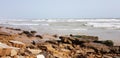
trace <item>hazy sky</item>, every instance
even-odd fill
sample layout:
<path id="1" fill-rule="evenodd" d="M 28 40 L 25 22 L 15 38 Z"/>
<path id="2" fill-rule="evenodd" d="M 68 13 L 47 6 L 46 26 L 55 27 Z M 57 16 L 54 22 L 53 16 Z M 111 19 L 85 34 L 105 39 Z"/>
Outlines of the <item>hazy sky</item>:
<path id="1" fill-rule="evenodd" d="M 120 0 L 0 0 L 0 18 L 120 18 Z"/>

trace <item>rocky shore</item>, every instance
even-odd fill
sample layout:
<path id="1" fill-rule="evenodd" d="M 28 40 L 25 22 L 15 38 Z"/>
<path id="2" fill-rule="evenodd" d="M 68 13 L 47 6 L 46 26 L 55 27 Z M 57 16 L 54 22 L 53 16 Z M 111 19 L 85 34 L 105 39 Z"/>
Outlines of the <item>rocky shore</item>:
<path id="1" fill-rule="evenodd" d="M 101 41 L 100 42 L 99 37 L 95 36 L 83 35 L 73 35 L 73 34 L 61 36 L 59 35 L 54 34 L 56 35 L 42 34 L 44 35 L 35 34 L 38 32 L 34 31 L 28 31 L 14 28 L 6 27 L 0 27 L 0 58 L 120 58 L 120 46 L 114 46 L 114 43 L 110 40 Z"/>

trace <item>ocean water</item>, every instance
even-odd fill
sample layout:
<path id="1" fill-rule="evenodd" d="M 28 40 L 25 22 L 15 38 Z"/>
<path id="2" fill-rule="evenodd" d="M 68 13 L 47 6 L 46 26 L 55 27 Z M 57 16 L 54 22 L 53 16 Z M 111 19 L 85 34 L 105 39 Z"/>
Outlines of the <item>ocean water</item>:
<path id="1" fill-rule="evenodd" d="M 0 26 L 12 27 L 16 28 L 20 28 L 24 30 L 33 30 L 38 31 L 38 34 L 57 34 L 61 35 L 76 34 L 91 35 L 95 36 L 99 36 L 100 40 L 112 40 L 116 43 L 114 44 L 117 45 L 119 44 L 120 46 L 120 19 L 5 19 L 7 20 L 1 19 L 0 22 Z"/>

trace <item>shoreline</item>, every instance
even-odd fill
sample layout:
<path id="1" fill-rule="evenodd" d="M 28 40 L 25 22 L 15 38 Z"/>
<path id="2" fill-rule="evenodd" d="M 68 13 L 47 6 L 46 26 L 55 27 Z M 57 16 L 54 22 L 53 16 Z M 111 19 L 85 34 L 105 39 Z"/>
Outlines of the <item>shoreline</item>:
<path id="1" fill-rule="evenodd" d="M 6 27 L 0 27 L 0 51 L 1 49 L 0 57 L 20 57 L 31 58 L 29 57 L 36 58 L 40 58 L 38 57 L 47 58 L 52 58 L 56 57 L 61 58 L 72 58 L 83 57 L 81 58 L 85 57 L 89 58 L 92 57 L 90 58 L 99 57 L 120 57 L 120 46 L 118 45 L 119 46 L 114 46 L 114 44 L 112 40 L 99 40 L 101 39 L 97 36 L 84 35 L 76 34 L 61 35 L 57 34 L 49 35 L 51 34 L 38 34 L 38 32 L 33 30 L 29 31 L 31 30 L 28 31 L 16 28 Z M 6 55 L 6 52 L 10 52 L 8 53 Z M 13 51 L 14 49 L 14 53 Z M 114 52 L 115 51 L 117 52 Z"/>

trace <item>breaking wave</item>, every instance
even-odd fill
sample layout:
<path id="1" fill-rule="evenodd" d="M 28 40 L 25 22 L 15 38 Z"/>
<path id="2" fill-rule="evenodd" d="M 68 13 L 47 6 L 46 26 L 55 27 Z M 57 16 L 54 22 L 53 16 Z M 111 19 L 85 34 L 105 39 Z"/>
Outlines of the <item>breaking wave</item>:
<path id="1" fill-rule="evenodd" d="M 12 26 L 17 25 L 17 26 L 21 25 L 19 26 L 25 25 L 26 27 L 26 25 L 30 26 L 28 25 L 33 26 L 59 26 L 57 27 L 62 26 L 69 26 L 74 28 L 78 27 L 76 28 L 83 27 L 88 28 L 89 27 L 98 28 L 113 29 L 120 29 L 120 19 L 16 19 L 12 20 L 13 19 L 9 20 L 0 20 L 0 24 L 5 25 L 14 25 Z M 72 29 L 75 30 L 80 30 L 78 29 Z M 64 30 L 66 30 L 65 28 Z"/>

